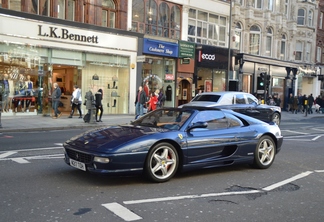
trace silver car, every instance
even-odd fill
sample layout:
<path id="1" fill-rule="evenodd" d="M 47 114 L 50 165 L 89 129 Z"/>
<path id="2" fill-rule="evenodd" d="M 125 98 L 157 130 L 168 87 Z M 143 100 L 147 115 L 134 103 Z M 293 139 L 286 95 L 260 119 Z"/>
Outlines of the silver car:
<path id="1" fill-rule="evenodd" d="M 257 98 L 251 94 L 242 92 L 226 91 L 222 92 L 207 92 L 199 94 L 195 97 L 188 103 L 179 107 L 186 106 L 211 107 L 216 107 L 226 109 L 230 109 L 235 111 L 255 118 L 267 122 L 273 122 L 279 125 L 281 120 L 281 109 L 279 106 L 275 106 L 260 104 Z"/>

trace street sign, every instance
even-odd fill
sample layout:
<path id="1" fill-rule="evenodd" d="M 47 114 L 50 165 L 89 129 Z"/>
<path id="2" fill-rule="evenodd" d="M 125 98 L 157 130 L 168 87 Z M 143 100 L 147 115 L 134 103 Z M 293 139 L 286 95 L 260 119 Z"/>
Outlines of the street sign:
<path id="1" fill-rule="evenodd" d="M 137 56 L 136 61 L 139 62 L 145 62 L 146 56 L 144 55 L 140 56 Z"/>

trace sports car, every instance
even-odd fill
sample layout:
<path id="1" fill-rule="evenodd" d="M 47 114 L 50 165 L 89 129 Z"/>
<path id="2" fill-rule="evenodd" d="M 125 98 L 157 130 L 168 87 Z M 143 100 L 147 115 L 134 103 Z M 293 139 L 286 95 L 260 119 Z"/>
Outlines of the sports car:
<path id="1" fill-rule="evenodd" d="M 122 174 L 144 173 L 152 182 L 164 182 L 169 180 L 179 171 L 225 166 L 242 163 L 246 163 L 261 169 L 266 169 L 272 165 L 276 155 L 280 150 L 283 140 L 279 126 L 273 123 L 267 123 L 234 111 L 215 108 L 190 107 L 182 108 L 160 108 L 147 114 L 128 124 L 94 129 L 69 139 L 63 144 L 64 148 L 65 160 L 67 164 L 80 170 L 99 173 L 106 173 L 111 175 Z"/>

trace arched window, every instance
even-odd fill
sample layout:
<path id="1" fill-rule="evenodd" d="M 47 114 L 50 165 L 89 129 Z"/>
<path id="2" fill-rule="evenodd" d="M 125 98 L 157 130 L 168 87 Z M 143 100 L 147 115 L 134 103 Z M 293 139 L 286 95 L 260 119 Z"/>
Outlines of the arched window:
<path id="1" fill-rule="evenodd" d="M 148 0 L 147 2 L 146 0 L 145 11 L 145 21 L 146 25 L 145 29 L 147 34 L 156 35 L 157 35 L 157 22 L 158 18 L 157 13 L 157 5 L 155 1 L 153 0 Z"/>
<path id="2" fill-rule="evenodd" d="M 305 10 L 303 9 L 298 9 L 298 13 L 297 22 L 298 25 L 305 25 Z"/>
<path id="3" fill-rule="evenodd" d="M 280 54 L 280 58 L 281 60 L 285 60 L 286 58 L 286 36 L 284 35 L 282 35 L 281 44 Z"/>
<path id="4" fill-rule="evenodd" d="M 132 3 L 132 31 L 138 32 L 140 33 L 144 33 L 144 29 L 145 29 L 144 25 L 145 21 L 144 16 L 144 1 L 142 0 L 133 0 Z"/>
<path id="5" fill-rule="evenodd" d="M 236 23 L 235 29 L 235 33 L 233 41 L 234 41 L 234 48 L 241 51 L 242 35 L 242 28 L 240 23 Z"/>
<path id="6" fill-rule="evenodd" d="M 103 0 L 102 3 L 102 19 L 101 26 L 113 28 L 115 28 L 116 20 L 116 8 L 115 4 L 113 0 Z"/>
<path id="7" fill-rule="evenodd" d="M 273 33 L 271 28 L 269 28 L 267 29 L 266 44 L 266 49 L 265 56 L 267 56 L 271 57 L 272 55 L 272 45 Z"/>
<path id="8" fill-rule="evenodd" d="M 313 27 L 313 22 L 314 18 L 313 20 L 313 14 L 314 14 L 312 10 L 309 10 L 308 17 L 308 25 L 309 27 Z"/>
<path id="9" fill-rule="evenodd" d="M 261 31 L 259 27 L 255 25 L 254 25 L 250 28 L 249 45 L 249 53 L 253 55 L 260 55 L 260 47 Z"/>
<path id="10" fill-rule="evenodd" d="M 169 19 L 170 11 L 168 5 L 164 2 L 160 4 L 159 9 L 158 31 L 158 35 L 161 36 L 165 37 L 169 37 L 169 29 L 170 17 Z"/>
<path id="11" fill-rule="evenodd" d="M 173 6 L 171 9 L 171 16 L 170 14 L 171 22 L 171 35 L 170 37 L 174 39 L 180 39 L 180 33 L 181 15 L 180 8 L 177 6 Z"/>

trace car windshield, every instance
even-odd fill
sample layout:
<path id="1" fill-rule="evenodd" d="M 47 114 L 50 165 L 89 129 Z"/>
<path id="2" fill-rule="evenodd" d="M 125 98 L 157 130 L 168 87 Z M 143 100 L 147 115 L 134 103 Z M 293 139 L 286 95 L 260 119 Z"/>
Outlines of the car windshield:
<path id="1" fill-rule="evenodd" d="M 188 110 L 184 111 L 180 109 L 159 109 L 154 111 L 153 111 L 145 115 L 132 123 L 132 125 L 139 126 L 144 126 L 162 128 L 174 130 L 179 130 L 182 126 L 187 120 L 193 112 L 193 111 Z"/>
<path id="2" fill-rule="evenodd" d="M 199 101 L 214 102 L 218 102 L 218 101 L 220 97 L 220 95 L 203 94 L 202 94 L 201 95 L 197 95 L 192 101 Z"/>

